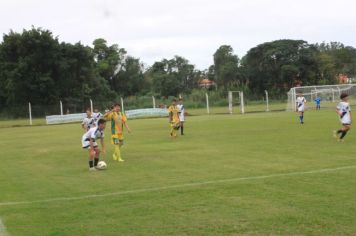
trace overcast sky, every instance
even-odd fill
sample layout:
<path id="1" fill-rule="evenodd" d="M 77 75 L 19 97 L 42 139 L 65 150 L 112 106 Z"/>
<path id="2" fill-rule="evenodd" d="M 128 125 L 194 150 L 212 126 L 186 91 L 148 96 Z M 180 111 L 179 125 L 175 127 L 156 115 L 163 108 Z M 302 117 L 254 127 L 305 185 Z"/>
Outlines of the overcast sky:
<path id="1" fill-rule="evenodd" d="M 336 41 L 342 42 L 346 45 L 356 47 L 356 0 L 201 0 L 0 0 L 0 30 L 1 34 L 7 34 L 10 29 L 19 32 L 32 26 L 48 29 L 62 41 L 74 43 L 80 41 L 86 45 L 92 45 L 93 40 L 100 37 L 106 39 L 109 44 L 117 44 L 127 50 L 129 54 L 140 59 L 148 65 L 163 58 L 171 58 L 175 55 L 183 56 L 200 69 L 205 69 L 213 63 L 212 56 L 218 47 L 224 44 L 231 45 L 240 59 L 251 48 L 265 42 L 280 39 L 303 39 L 310 43 Z"/>

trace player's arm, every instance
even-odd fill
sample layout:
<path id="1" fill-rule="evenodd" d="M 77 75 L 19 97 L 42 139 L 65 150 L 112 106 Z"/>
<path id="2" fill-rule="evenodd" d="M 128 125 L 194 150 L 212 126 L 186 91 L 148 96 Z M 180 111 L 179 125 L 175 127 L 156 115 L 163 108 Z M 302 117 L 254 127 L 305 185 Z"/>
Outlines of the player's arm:
<path id="1" fill-rule="evenodd" d="M 337 113 L 340 118 L 342 114 L 342 113 L 338 107 L 336 110 L 336 114 Z"/>
<path id="2" fill-rule="evenodd" d="M 87 131 L 85 125 L 85 121 L 83 121 L 81 125 L 84 131 Z"/>
<path id="3" fill-rule="evenodd" d="M 88 150 L 90 150 L 90 154 L 93 155 L 95 155 L 94 145 L 95 139 L 91 137 L 89 140 L 90 149 Z"/>
<path id="4" fill-rule="evenodd" d="M 123 114 L 121 120 L 122 118 L 122 122 L 125 126 L 129 134 L 130 132 L 131 134 L 131 128 L 130 130 L 129 126 L 127 122 L 127 118 L 125 114 Z"/>
<path id="5" fill-rule="evenodd" d="M 112 111 L 110 110 L 106 110 L 103 116 L 105 120 L 109 120 L 112 113 Z"/>
<path id="6" fill-rule="evenodd" d="M 124 121 L 124 124 L 129 134 L 130 132 L 131 134 L 131 131 L 126 121 Z"/>

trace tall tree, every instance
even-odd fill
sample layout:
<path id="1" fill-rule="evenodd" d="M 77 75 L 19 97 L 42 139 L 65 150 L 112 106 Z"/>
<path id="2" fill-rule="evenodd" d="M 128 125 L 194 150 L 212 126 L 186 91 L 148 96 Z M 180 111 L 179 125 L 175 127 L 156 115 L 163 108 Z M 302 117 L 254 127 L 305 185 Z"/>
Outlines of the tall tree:
<path id="1" fill-rule="evenodd" d="M 233 49 L 231 46 L 227 45 L 222 45 L 214 54 L 214 79 L 218 86 L 219 87 L 229 88 L 236 84 L 239 79 L 239 60 L 238 56 L 234 54 Z"/>

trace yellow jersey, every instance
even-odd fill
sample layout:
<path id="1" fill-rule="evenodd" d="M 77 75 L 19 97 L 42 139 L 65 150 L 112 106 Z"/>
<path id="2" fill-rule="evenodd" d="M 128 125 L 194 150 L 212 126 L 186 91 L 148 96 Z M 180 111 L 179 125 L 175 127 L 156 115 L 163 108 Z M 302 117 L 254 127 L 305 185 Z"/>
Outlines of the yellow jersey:
<path id="1" fill-rule="evenodd" d="M 177 106 L 175 106 L 171 105 L 170 107 L 169 105 L 168 111 L 170 115 L 171 119 L 171 122 L 174 124 L 176 124 L 180 122 L 179 116 L 178 112 L 179 114 L 179 110 Z"/>
<path id="2" fill-rule="evenodd" d="M 122 136 L 123 130 L 123 125 L 127 122 L 127 118 L 125 114 L 121 112 L 111 112 L 106 115 L 106 119 L 109 121 L 111 121 L 111 134 L 117 136 Z M 114 122 L 117 120 L 119 122 Z"/>

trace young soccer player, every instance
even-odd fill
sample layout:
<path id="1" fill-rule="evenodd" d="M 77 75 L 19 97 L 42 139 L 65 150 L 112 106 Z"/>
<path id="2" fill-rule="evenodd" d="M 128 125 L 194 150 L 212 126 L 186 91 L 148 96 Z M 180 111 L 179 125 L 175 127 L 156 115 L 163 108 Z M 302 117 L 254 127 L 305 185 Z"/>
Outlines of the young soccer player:
<path id="1" fill-rule="evenodd" d="M 171 106 L 170 105 L 168 109 L 169 115 L 169 122 L 171 126 L 171 130 L 170 133 L 171 138 L 176 138 L 177 135 L 176 132 L 179 129 L 180 123 L 178 112 L 179 112 L 176 102 L 177 102 L 175 98 L 174 100 L 173 98 Z"/>
<path id="2" fill-rule="evenodd" d="M 95 124 L 97 124 L 98 120 L 102 118 L 103 117 L 102 113 L 100 113 L 98 109 L 94 109 L 94 113 L 93 111 L 92 116 L 94 120 Z"/>
<path id="3" fill-rule="evenodd" d="M 84 118 L 82 122 L 82 127 L 84 131 L 85 132 L 86 132 L 91 128 L 96 127 L 96 123 L 93 117 L 90 109 L 88 108 L 86 111 L 87 117 Z"/>
<path id="4" fill-rule="evenodd" d="M 104 115 L 105 118 L 111 122 L 111 142 L 114 146 L 115 150 L 114 149 L 113 160 L 114 160 L 122 162 L 124 161 L 121 156 L 121 152 L 120 150 L 124 143 L 123 128 L 123 126 L 125 126 L 129 134 L 131 131 L 127 123 L 127 119 L 124 113 L 121 112 L 121 105 L 119 104 L 115 104 L 112 108 L 112 110 Z"/>
<path id="5" fill-rule="evenodd" d="M 181 135 L 184 135 L 184 131 L 183 128 L 184 130 L 185 114 L 185 109 L 183 104 L 183 100 L 184 99 L 180 98 L 177 106 L 179 113 L 178 111 L 179 116 L 180 124 Z"/>
<path id="6" fill-rule="evenodd" d="M 348 102 L 348 96 L 346 93 L 342 93 L 340 96 L 341 101 L 337 106 L 336 111 L 340 119 L 341 123 L 343 127 L 340 129 L 336 131 L 334 131 L 334 137 L 339 139 L 337 140 L 339 141 L 343 141 L 343 139 L 351 128 L 352 119 L 351 110 L 350 106 Z"/>
<path id="7" fill-rule="evenodd" d="M 298 93 L 296 101 L 296 105 L 297 109 L 296 110 L 299 114 L 300 124 L 304 124 L 304 117 L 305 105 L 307 101 L 306 100 L 302 95 L 301 93 Z"/>
<path id="8" fill-rule="evenodd" d="M 103 118 L 98 121 L 98 127 L 94 127 L 89 129 L 82 137 L 82 145 L 83 149 L 87 149 L 89 152 L 89 170 L 91 171 L 95 171 L 98 163 L 99 162 L 100 150 L 96 141 L 100 139 L 103 154 L 105 155 L 106 152 L 104 140 L 104 132 L 106 124 L 106 122 Z"/>
<path id="9" fill-rule="evenodd" d="M 320 110 L 321 99 L 318 95 L 318 98 L 317 96 L 315 100 L 314 100 L 316 104 L 316 110 Z"/>

